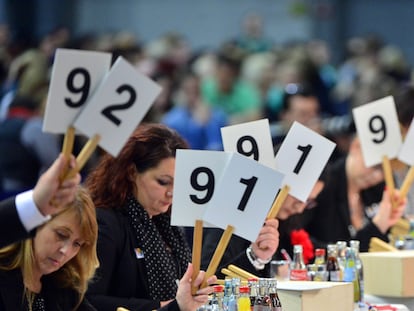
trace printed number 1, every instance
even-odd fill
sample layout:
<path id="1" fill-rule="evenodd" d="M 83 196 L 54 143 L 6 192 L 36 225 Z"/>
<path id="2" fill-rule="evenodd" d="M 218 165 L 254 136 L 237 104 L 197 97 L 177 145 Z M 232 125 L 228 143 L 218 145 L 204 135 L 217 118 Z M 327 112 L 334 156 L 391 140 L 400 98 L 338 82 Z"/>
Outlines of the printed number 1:
<path id="1" fill-rule="evenodd" d="M 254 187 L 256 183 L 258 178 L 254 176 L 249 179 L 245 179 L 241 178 L 239 182 L 246 185 L 246 189 L 238 206 L 238 210 L 244 211 L 245 208 L 250 197 Z"/>
<path id="2" fill-rule="evenodd" d="M 301 151 L 302 151 L 302 154 L 296 166 L 293 171 L 295 174 L 299 174 L 299 172 L 301 169 L 309 153 L 312 148 L 312 145 L 309 144 L 305 146 L 300 146 L 300 145 L 296 148 Z"/>

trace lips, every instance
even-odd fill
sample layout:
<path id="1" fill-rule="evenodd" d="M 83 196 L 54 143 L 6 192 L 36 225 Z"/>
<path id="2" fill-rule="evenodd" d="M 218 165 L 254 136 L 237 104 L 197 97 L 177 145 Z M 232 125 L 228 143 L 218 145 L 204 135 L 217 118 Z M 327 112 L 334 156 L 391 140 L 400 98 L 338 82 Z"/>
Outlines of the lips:
<path id="1" fill-rule="evenodd" d="M 60 265 L 59 261 L 52 258 L 49 258 L 49 259 L 51 262 L 53 266 L 59 267 Z"/>

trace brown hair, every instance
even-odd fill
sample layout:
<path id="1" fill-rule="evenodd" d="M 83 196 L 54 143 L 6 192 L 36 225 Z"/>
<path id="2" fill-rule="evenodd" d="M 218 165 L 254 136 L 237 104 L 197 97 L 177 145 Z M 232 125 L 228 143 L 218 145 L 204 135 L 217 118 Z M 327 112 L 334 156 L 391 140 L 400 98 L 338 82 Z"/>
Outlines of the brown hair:
<path id="1" fill-rule="evenodd" d="M 142 173 L 151 168 L 155 167 L 164 159 L 175 156 L 177 149 L 184 149 L 188 148 L 188 144 L 181 138 L 177 132 L 161 124 L 155 124 L 150 123 L 140 125 L 133 133 L 117 157 L 115 158 L 109 154 L 103 155 L 101 160 L 94 170 L 89 174 L 85 182 L 86 186 L 89 190 L 96 207 L 119 208 L 123 206 L 126 200 L 128 194 L 135 193 L 137 189 L 135 181 L 137 173 Z"/>

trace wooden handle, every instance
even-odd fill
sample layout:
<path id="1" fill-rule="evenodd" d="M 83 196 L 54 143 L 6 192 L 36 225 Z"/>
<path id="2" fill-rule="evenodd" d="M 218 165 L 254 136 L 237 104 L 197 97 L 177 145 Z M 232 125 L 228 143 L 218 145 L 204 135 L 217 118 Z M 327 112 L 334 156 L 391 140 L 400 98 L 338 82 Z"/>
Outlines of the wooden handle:
<path id="1" fill-rule="evenodd" d="M 234 230 L 234 226 L 228 225 L 226 229 L 223 233 L 221 238 L 210 262 L 205 274 L 205 278 L 203 283 L 202 286 L 203 287 L 207 286 L 207 280 L 210 276 L 214 275 L 221 260 L 225 250 L 226 249 L 231 237 Z"/>
<path id="2" fill-rule="evenodd" d="M 82 169 L 96 148 L 100 140 L 100 135 L 96 134 L 90 139 L 88 141 L 82 149 L 76 159 L 76 168 L 71 169 L 64 177 L 63 179 L 66 179 L 72 177 Z"/>
<path id="3" fill-rule="evenodd" d="M 414 180 L 414 166 L 411 166 L 409 170 L 406 175 L 402 185 L 400 189 L 400 193 L 402 197 L 406 197 Z"/>
<path id="4" fill-rule="evenodd" d="M 62 148 L 62 152 L 66 157 L 67 158 L 70 156 L 73 150 L 75 134 L 75 129 L 73 126 L 69 126 L 66 131 L 64 139 Z"/>
<path id="5" fill-rule="evenodd" d="M 234 278 L 239 278 L 241 281 L 242 279 L 247 280 L 240 275 L 226 268 L 222 268 L 221 271 L 223 274 L 229 277 Z"/>
<path id="6" fill-rule="evenodd" d="M 199 273 L 200 269 L 201 257 L 202 239 L 203 229 L 203 221 L 201 220 L 196 220 L 195 222 L 193 238 L 192 259 L 193 271 L 192 278 L 193 282 L 194 282 Z M 198 289 L 198 287 L 192 286 L 192 295 L 195 295 Z"/>
<path id="7" fill-rule="evenodd" d="M 239 275 L 243 278 L 247 280 L 250 278 L 254 278 L 258 279 L 259 277 L 253 274 L 238 267 L 234 265 L 230 264 L 228 267 L 229 270 Z"/>
<path id="8" fill-rule="evenodd" d="M 394 197 L 395 186 L 393 177 L 392 172 L 391 164 L 389 159 L 387 156 L 383 156 L 382 163 L 386 185 L 390 195 L 392 207 L 395 208 L 397 207 Z"/>
<path id="9" fill-rule="evenodd" d="M 290 186 L 286 185 L 285 186 L 284 185 L 279 193 L 278 193 L 276 198 L 267 216 L 267 219 L 272 219 L 276 217 L 279 210 L 286 198 L 289 193 L 290 189 Z"/>
<path id="10" fill-rule="evenodd" d="M 390 251 L 398 251 L 398 249 L 391 245 L 378 238 L 374 237 L 372 237 L 370 241 L 369 248 L 369 252 L 373 252 Z"/>

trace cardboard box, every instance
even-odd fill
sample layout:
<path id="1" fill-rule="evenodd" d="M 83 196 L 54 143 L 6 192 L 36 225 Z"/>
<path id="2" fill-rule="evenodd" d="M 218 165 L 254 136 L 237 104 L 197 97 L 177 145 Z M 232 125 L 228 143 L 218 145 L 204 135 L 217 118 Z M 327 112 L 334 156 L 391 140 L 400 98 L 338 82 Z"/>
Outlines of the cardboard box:
<path id="1" fill-rule="evenodd" d="M 278 281 L 278 294 L 281 301 L 283 310 L 302 311 L 333 311 L 354 311 L 353 290 L 353 284 L 344 282 L 322 282 L 300 281 Z"/>
<path id="2" fill-rule="evenodd" d="M 375 295 L 393 297 L 414 297 L 414 250 L 403 250 L 405 251 L 361 253 L 360 257 L 363 263 L 364 273 L 364 285 L 365 293 Z"/>

